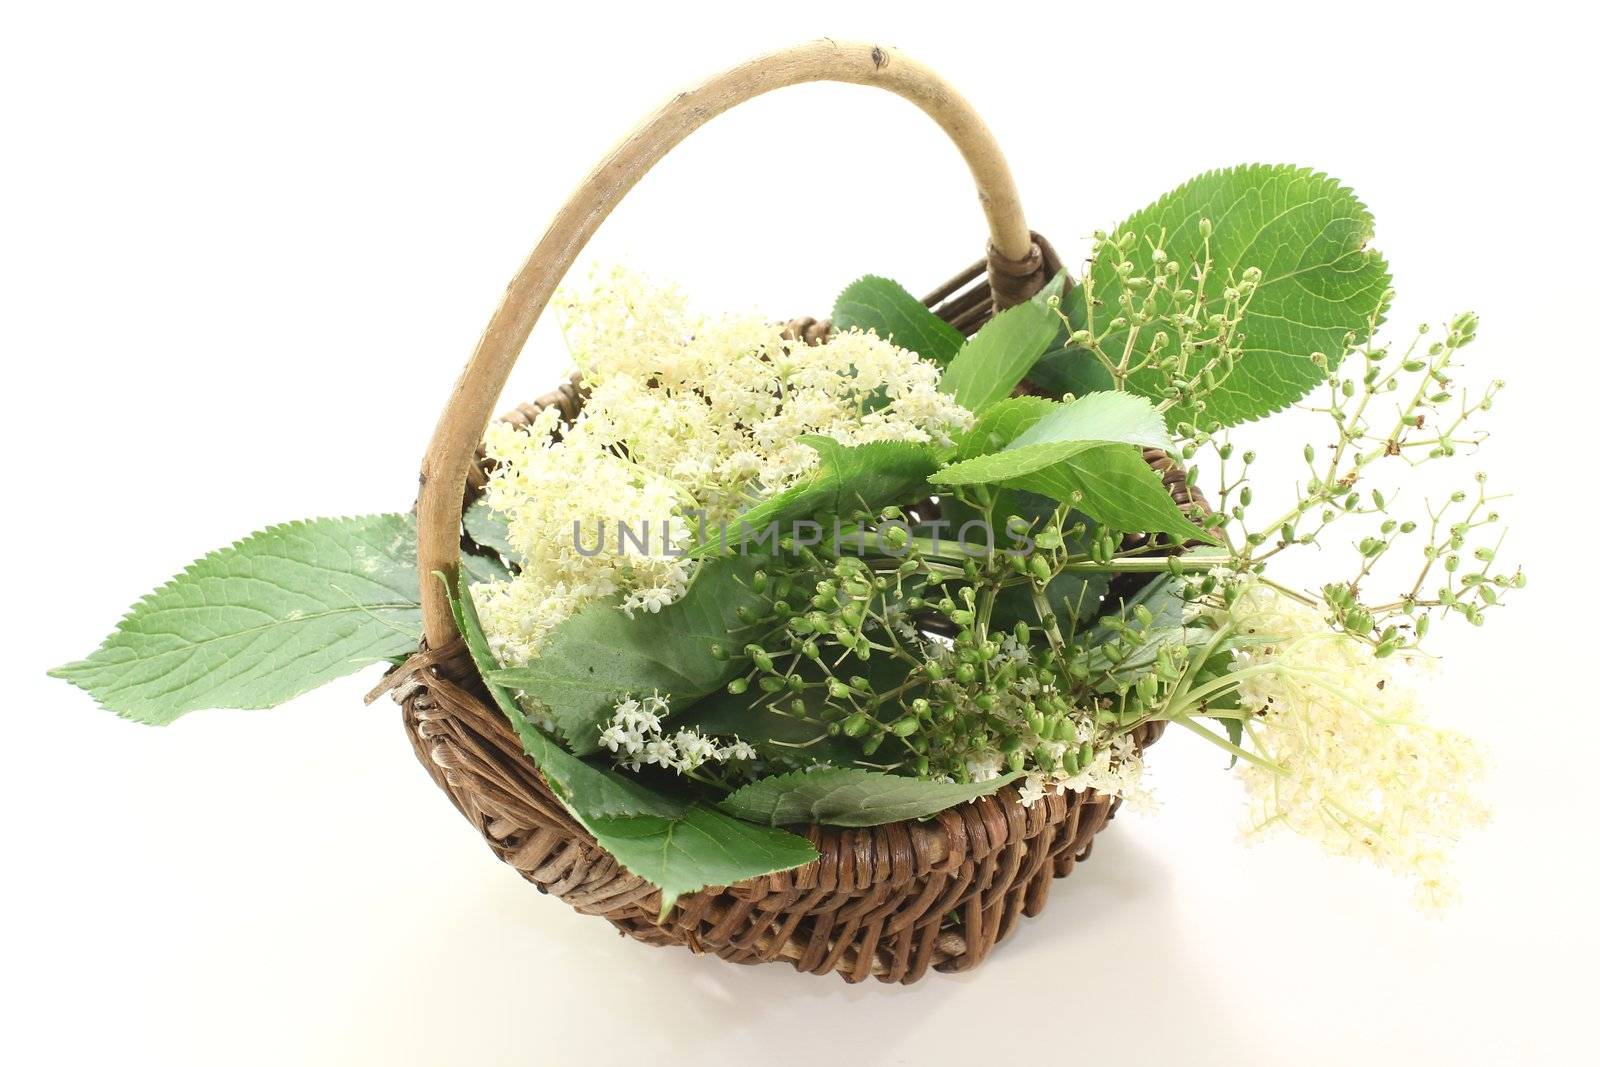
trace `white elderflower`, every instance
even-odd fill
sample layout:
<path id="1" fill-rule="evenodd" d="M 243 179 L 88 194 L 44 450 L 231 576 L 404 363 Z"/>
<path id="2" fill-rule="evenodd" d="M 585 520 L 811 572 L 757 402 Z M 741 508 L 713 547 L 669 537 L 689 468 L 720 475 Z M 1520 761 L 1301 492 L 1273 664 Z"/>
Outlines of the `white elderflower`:
<path id="1" fill-rule="evenodd" d="M 613 715 L 599 735 L 599 743 L 618 757 L 621 765 L 637 770 L 646 765 L 658 766 L 682 774 L 691 772 L 708 763 L 747 762 L 758 758 L 754 748 L 736 737 L 724 745 L 694 729 L 681 728 L 670 734 L 663 732 L 663 721 L 670 712 L 669 700 L 657 692 L 641 700 L 628 697 L 614 705 Z"/>
<path id="2" fill-rule="evenodd" d="M 938 389 L 939 367 L 870 333 L 846 332 L 814 348 L 782 339 L 780 326 L 754 315 L 709 317 L 690 312 L 681 293 L 619 269 L 596 276 L 588 296 L 557 298 L 566 338 L 591 392 L 577 421 L 553 441 L 559 415 L 547 409 L 526 430 L 496 423 L 485 436 L 485 452 L 494 465 L 484 499 L 505 518 L 519 570 L 514 578 L 473 587 L 491 650 L 508 666 L 530 662 L 551 630 L 587 603 L 620 593 L 623 611 L 654 613 L 683 596 L 695 566 L 677 554 L 698 538 L 690 517 L 702 512 L 709 527 L 731 520 L 754 500 L 786 488 L 815 468 L 818 453 L 797 439 L 821 434 L 847 445 L 883 440 L 948 443 L 973 417 Z"/>
<path id="3" fill-rule="evenodd" d="M 1240 762 L 1239 771 L 1251 799 L 1250 833 L 1281 827 L 1312 837 L 1334 854 L 1358 856 L 1415 880 L 1419 902 L 1429 907 L 1447 902 L 1454 892 L 1444 864 L 1448 850 L 1466 828 L 1483 824 L 1488 813 L 1472 791 L 1483 771 L 1481 756 L 1469 738 L 1424 722 L 1413 689 L 1360 639 L 1329 629 L 1319 614 L 1259 585 L 1246 587 L 1228 613 L 1240 632 L 1270 636 L 1274 643 L 1241 651 L 1235 668 L 1241 705 L 1256 713 L 1246 724 L 1246 735 L 1265 763 Z"/>

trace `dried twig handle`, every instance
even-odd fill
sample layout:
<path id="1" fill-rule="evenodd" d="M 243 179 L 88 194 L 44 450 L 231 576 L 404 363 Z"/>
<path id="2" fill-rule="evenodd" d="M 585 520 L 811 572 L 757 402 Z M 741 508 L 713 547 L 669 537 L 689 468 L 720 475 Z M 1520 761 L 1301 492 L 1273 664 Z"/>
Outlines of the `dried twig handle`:
<path id="1" fill-rule="evenodd" d="M 557 285 L 602 222 L 640 178 L 669 151 L 708 120 L 738 104 L 778 88 L 819 80 L 878 86 L 911 101 L 937 122 L 959 149 L 973 176 L 991 233 L 991 253 L 1013 262 L 1036 256 L 1010 172 L 992 135 L 967 102 L 930 70 L 886 47 L 824 39 L 757 58 L 674 97 L 629 134 L 594 168 L 558 213 L 508 288 L 455 387 L 423 459 L 417 514 L 423 622 L 428 645 L 440 649 L 457 636 L 444 590 L 433 574 L 440 571 L 454 579 L 458 563 L 462 501 L 469 467 L 514 362 Z"/>

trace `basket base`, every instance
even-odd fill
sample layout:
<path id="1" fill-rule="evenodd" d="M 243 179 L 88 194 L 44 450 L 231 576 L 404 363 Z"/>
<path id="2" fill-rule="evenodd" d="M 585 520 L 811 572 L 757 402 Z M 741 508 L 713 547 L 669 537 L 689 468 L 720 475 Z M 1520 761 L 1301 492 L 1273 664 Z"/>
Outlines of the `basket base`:
<path id="1" fill-rule="evenodd" d="M 1043 910 L 1052 883 L 1089 857 L 1095 835 L 1112 819 L 1119 801 L 1093 792 L 1046 797 L 1025 808 L 1011 787 L 926 820 L 858 829 L 806 828 L 821 858 L 801 868 L 684 896 L 664 922 L 658 922 L 659 892 L 608 855 L 564 809 L 525 755 L 509 725 L 483 694 L 458 644 L 440 652 L 422 651 L 393 675 L 394 692 L 419 761 L 500 858 L 543 892 L 556 895 L 581 913 L 603 916 L 627 936 L 650 945 L 676 945 L 738 963 L 788 962 L 800 971 L 910 984 L 932 970 L 951 972 L 974 968 L 1020 921 Z M 1160 736 L 1159 723 L 1136 739 L 1145 746 Z"/>

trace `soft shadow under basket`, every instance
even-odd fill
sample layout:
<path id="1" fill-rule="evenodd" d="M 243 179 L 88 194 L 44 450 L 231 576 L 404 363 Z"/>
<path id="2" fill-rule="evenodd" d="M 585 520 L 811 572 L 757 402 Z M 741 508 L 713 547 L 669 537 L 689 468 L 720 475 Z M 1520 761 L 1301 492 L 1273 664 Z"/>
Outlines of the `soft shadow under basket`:
<path id="1" fill-rule="evenodd" d="M 404 710 L 404 723 L 421 763 L 500 858 L 535 886 L 651 945 L 678 945 L 740 963 L 784 961 L 805 972 L 910 984 L 928 972 L 974 968 L 1019 922 L 1043 909 L 1053 882 L 1089 856 L 1094 837 L 1113 817 L 1118 801 L 1095 793 L 1052 795 L 1024 808 L 1013 787 L 926 819 L 861 829 L 799 827 L 821 856 L 804 867 L 686 896 L 660 922 L 658 890 L 619 865 L 561 806 L 488 695 L 462 647 L 437 572 L 454 573 L 459 558 L 462 508 L 487 477 L 477 448 L 509 371 L 553 291 L 591 236 L 627 191 L 672 148 L 715 115 L 775 88 L 821 80 L 886 88 L 917 105 L 949 135 L 972 172 L 991 235 L 986 257 L 932 293 L 925 303 L 969 336 L 996 312 L 1036 294 L 1061 268 L 1049 243 L 1027 229 L 1008 168 L 991 134 L 967 103 L 928 69 L 884 47 L 821 41 L 756 59 L 671 99 L 604 158 L 560 211 L 508 289 L 449 400 L 424 460 L 417 512 L 425 633 L 422 649 L 386 681 Z M 522 423 L 552 404 L 570 421 L 586 399 L 577 378 L 506 417 Z M 1202 506 L 1169 456 L 1147 452 L 1178 504 Z M 802 318 L 789 325 L 793 335 L 812 342 L 826 335 L 828 323 Z M 1136 738 L 1146 746 L 1160 735 L 1156 723 Z"/>

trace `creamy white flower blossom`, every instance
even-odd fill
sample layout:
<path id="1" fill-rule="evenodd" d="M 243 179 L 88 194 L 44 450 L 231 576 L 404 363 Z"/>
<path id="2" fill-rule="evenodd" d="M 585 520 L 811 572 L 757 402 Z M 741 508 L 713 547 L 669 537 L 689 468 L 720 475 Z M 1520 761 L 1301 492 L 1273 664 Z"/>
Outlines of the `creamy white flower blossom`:
<path id="1" fill-rule="evenodd" d="M 679 729 L 669 735 L 662 730 L 663 720 L 670 712 L 670 701 L 657 692 L 641 700 L 629 697 L 617 703 L 612 716 L 599 737 L 600 745 L 617 756 L 619 763 L 636 771 L 646 765 L 658 766 L 681 774 L 691 772 L 709 762 L 753 761 L 757 755 L 753 747 L 735 737 L 728 744 L 719 744 L 715 739 L 688 728 Z"/>
<path id="2" fill-rule="evenodd" d="M 1152 802 L 1142 786 L 1143 766 L 1142 756 L 1129 736 L 1119 734 L 1097 749 L 1093 758 L 1075 774 L 1030 773 L 1019 788 L 1019 796 L 1025 806 L 1030 807 L 1048 793 L 1064 795 L 1068 792 L 1084 792 L 1092 790 L 1103 795 L 1119 797 L 1137 807 L 1148 807 Z M 1059 742 L 1048 742 L 1044 745 L 1053 759 L 1059 759 L 1068 746 Z M 1092 728 L 1081 723 L 1079 728 L 1080 742 L 1092 739 Z"/>
<path id="3" fill-rule="evenodd" d="M 1272 643 L 1240 651 L 1235 665 L 1241 706 L 1256 713 L 1246 724 L 1246 738 L 1270 767 L 1241 761 L 1237 766 L 1251 799 L 1250 834 L 1282 827 L 1315 839 L 1331 853 L 1361 857 L 1414 880 L 1419 904 L 1435 907 L 1452 899 L 1455 887 L 1446 869 L 1446 853 L 1465 829 L 1484 823 L 1488 813 L 1473 791 L 1483 772 L 1482 757 L 1469 738 L 1424 722 L 1414 689 L 1404 683 L 1405 663 L 1375 658 L 1369 645 L 1347 634 L 1331 631 L 1320 614 L 1258 584 L 1245 587 L 1227 613 L 1229 622 L 1243 633 L 1270 639 Z"/>
<path id="4" fill-rule="evenodd" d="M 821 434 L 847 445 L 886 440 L 947 443 L 971 422 L 971 414 L 938 390 L 939 367 L 870 333 L 846 332 L 813 347 L 782 339 L 780 326 L 754 315 L 710 317 L 692 313 L 677 289 L 656 287 L 621 268 L 597 276 L 588 295 L 557 297 L 567 341 L 591 392 L 576 422 L 553 441 L 559 413 L 547 409 L 526 429 L 496 423 L 485 436 L 485 453 L 495 466 L 484 494 L 489 506 L 506 517 L 520 572 L 510 580 L 477 585 L 473 590 L 492 651 L 508 666 L 532 660 L 551 629 L 588 602 L 621 593 L 623 611 L 657 613 L 687 589 L 693 564 L 673 554 L 695 541 L 697 511 L 710 525 L 732 519 L 754 499 L 785 489 L 816 466 L 817 453 L 798 439 Z M 623 546 L 618 524 L 650 542 Z"/>

